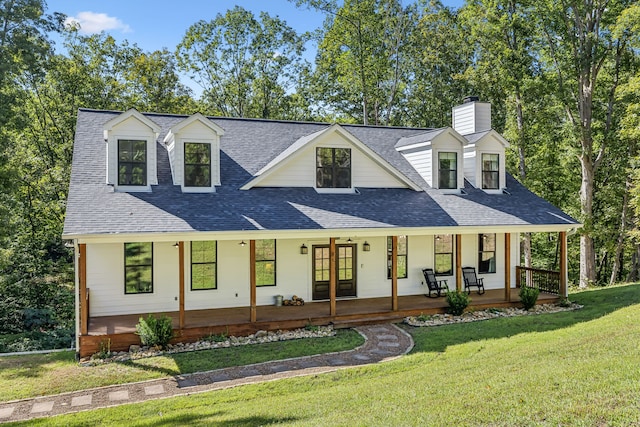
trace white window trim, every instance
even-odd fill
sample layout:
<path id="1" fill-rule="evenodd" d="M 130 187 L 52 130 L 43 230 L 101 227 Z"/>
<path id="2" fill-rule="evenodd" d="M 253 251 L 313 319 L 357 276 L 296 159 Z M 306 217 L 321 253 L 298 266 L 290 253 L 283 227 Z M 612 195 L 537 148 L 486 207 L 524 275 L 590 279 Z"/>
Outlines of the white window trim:
<path id="1" fill-rule="evenodd" d="M 216 192 L 215 186 L 220 184 L 220 169 L 219 165 L 220 161 L 219 156 L 219 136 L 214 139 L 194 138 L 181 138 L 183 137 L 177 139 L 177 146 L 181 160 L 181 173 L 182 175 L 180 179 L 181 185 L 181 191 L 184 193 L 212 193 Z M 201 143 L 210 145 L 210 164 L 211 186 L 185 186 L 185 143 Z M 217 162 L 218 167 L 214 168 L 214 162 Z M 213 159 L 215 155 L 219 158 L 217 160 Z"/>
<path id="2" fill-rule="evenodd" d="M 444 194 L 461 194 L 461 189 L 464 185 L 464 155 L 463 150 L 447 148 L 440 149 L 434 149 L 432 156 L 432 188 L 437 189 Z M 455 189 L 439 189 L 439 174 L 440 170 L 439 166 L 439 152 L 448 153 L 456 153 L 457 170 L 456 171 L 457 180 Z"/>
<path id="3" fill-rule="evenodd" d="M 502 194 L 503 190 L 506 186 L 505 161 L 505 151 L 487 150 L 481 150 L 476 152 L 476 178 L 477 188 L 488 194 Z M 483 154 L 494 154 L 498 155 L 499 162 L 498 167 L 498 189 L 482 189 L 482 158 Z"/>

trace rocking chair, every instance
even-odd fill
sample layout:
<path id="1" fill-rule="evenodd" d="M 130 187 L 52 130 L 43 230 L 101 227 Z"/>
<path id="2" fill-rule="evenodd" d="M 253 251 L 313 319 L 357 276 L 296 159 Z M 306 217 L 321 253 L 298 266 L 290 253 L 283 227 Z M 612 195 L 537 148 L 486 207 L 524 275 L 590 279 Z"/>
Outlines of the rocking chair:
<path id="1" fill-rule="evenodd" d="M 477 278 L 476 271 L 474 267 L 462 267 L 462 273 L 464 280 L 465 287 L 465 291 L 470 294 L 470 287 L 476 287 L 478 294 L 484 294 L 485 292 L 483 281 L 483 278 Z"/>
<path id="2" fill-rule="evenodd" d="M 447 281 L 445 280 L 437 280 L 433 269 L 429 268 L 426 268 L 422 270 L 429 291 L 427 296 L 431 298 L 439 297 L 445 295 L 441 292 L 448 290 Z M 432 296 L 432 292 L 435 292 L 436 296 Z"/>

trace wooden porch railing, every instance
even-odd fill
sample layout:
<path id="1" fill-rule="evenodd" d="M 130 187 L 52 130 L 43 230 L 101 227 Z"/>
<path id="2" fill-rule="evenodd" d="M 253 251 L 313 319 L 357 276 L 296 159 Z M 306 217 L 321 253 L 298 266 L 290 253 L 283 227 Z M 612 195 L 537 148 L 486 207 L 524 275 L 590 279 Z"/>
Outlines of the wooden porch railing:
<path id="1" fill-rule="evenodd" d="M 543 292 L 558 295 L 560 295 L 560 272 L 533 268 L 520 266 L 516 266 L 516 287 L 527 286 L 536 288 Z"/>

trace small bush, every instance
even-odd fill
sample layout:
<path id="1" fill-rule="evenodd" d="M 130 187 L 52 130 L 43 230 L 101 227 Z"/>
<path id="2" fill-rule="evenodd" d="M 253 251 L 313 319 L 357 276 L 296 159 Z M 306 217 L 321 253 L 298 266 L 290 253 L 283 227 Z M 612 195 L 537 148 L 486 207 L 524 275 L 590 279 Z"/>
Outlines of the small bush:
<path id="1" fill-rule="evenodd" d="M 459 291 L 448 291 L 446 294 L 446 300 L 449 306 L 448 311 L 450 314 L 458 316 L 462 314 L 471 301 L 471 299 L 467 293 Z"/>
<path id="2" fill-rule="evenodd" d="M 145 320 L 143 317 L 139 317 L 139 322 L 136 326 L 136 334 L 140 336 L 141 341 L 143 345 L 153 347 L 165 348 L 173 336 L 172 319 L 163 314 L 159 319 L 150 314 Z"/>
<path id="3" fill-rule="evenodd" d="M 111 354 L 111 342 L 109 338 L 100 341 L 99 345 L 99 349 L 97 353 L 93 354 L 91 358 L 94 359 L 104 359 L 108 358 Z"/>
<path id="4" fill-rule="evenodd" d="M 204 341 L 211 342 L 223 342 L 227 341 L 229 335 L 223 332 L 224 333 L 216 334 L 211 334 L 203 339 Z"/>
<path id="5" fill-rule="evenodd" d="M 568 298 L 564 298 L 563 296 L 557 304 L 559 306 L 565 308 L 571 307 L 572 303 Z"/>
<path id="6" fill-rule="evenodd" d="M 537 300 L 540 292 L 539 289 L 526 286 L 520 288 L 519 296 L 525 310 L 528 310 L 535 306 Z"/>
<path id="7" fill-rule="evenodd" d="M 310 323 L 309 323 L 305 325 L 305 330 L 313 332 L 317 332 L 319 329 L 319 327 Z"/>
<path id="8" fill-rule="evenodd" d="M 416 320 L 421 322 L 425 322 L 429 320 L 430 320 L 431 316 L 426 315 L 423 313 L 422 313 L 416 317 Z"/>

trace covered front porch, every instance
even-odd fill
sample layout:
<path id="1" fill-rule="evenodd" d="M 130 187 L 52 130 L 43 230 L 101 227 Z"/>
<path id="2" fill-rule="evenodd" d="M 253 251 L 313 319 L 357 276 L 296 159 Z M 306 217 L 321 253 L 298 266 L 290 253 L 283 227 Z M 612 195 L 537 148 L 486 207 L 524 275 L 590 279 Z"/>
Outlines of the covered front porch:
<path id="1" fill-rule="evenodd" d="M 194 341 L 202 337 L 213 334 L 245 335 L 261 330 L 292 329 L 310 324 L 319 325 L 333 324 L 337 327 L 377 322 L 396 321 L 411 315 L 443 313 L 447 307 L 446 298 L 428 298 L 423 295 L 428 292 L 426 287 L 418 285 L 410 295 L 401 295 L 398 288 L 397 261 L 398 241 L 397 236 L 392 236 L 389 253 L 391 276 L 387 295 L 371 297 L 341 298 L 337 293 L 337 270 L 338 266 L 336 238 L 329 238 L 330 268 L 328 298 L 306 303 L 302 307 L 290 306 L 276 307 L 274 303 L 259 302 L 257 295 L 254 240 L 249 240 L 249 298 L 235 307 L 202 307 L 198 309 L 185 304 L 185 242 L 176 242 L 178 275 L 177 310 L 155 310 L 142 307 L 131 314 L 107 315 L 92 315 L 91 290 L 87 285 L 86 244 L 79 244 L 79 298 L 80 302 L 78 348 L 81 358 L 99 351 L 101 345 L 108 341 L 112 350 L 126 350 L 131 344 L 139 344 L 139 338 L 135 333 L 135 326 L 142 315 L 164 313 L 172 318 L 176 342 Z M 490 288 L 482 295 L 472 292 L 471 310 L 492 307 L 506 307 L 520 304 L 517 287 L 524 286 L 538 287 L 541 291 L 539 303 L 554 301 L 566 295 L 566 232 L 560 232 L 560 272 L 552 272 L 513 266 L 510 234 L 505 232 L 501 271 L 504 282 L 501 288 Z M 463 264 L 461 236 L 455 235 L 454 274 L 448 286 L 461 292 L 464 285 L 461 271 Z"/>
<path id="2" fill-rule="evenodd" d="M 375 322 L 388 322 L 399 321 L 405 317 L 414 315 L 443 313 L 448 309 L 445 297 L 431 298 L 419 295 L 397 297 L 397 309 L 393 311 L 391 297 L 377 298 L 347 299 L 335 301 L 335 314 L 331 314 L 331 301 L 313 302 L 307 303 L 303 306 L 259 306 L 255 308 L 255 320 L 252 322 L 252 307 L 245 307 L 199 310 L 188 310 L 184 312 L 182 326 L 180 312 L 172 312 L 162 313 L 172 317 L 176 342 L 194 341 L 204 336 L 215 334 L 246 335 L 261 330 L 291 329 L 305 326 L 309 324 L 318 325 L 332 324 L 336 327 L 346 327 Z M 81 358 L 98 352 L 100 344 L 106 340 L 111 340 L 111 350 L 127 350 L 130 345 L 139 343 L 139 339 L 135 332 L 135 326 L 141 316 L 146 316 L 147 312 L 128 315 L 93 317 L 89 320 L 87 335 L 81 336 Z M 508 300 L 505 299 L 505 290 L 488 290 L 482 295 L 472 292 L 470 309 L 498 308 L 516 306 L 520 304 L 517 289 L 512 289 Z M 560 296 L 542 291 L 538 299 L 539 304 L 556 302 Z"/>

